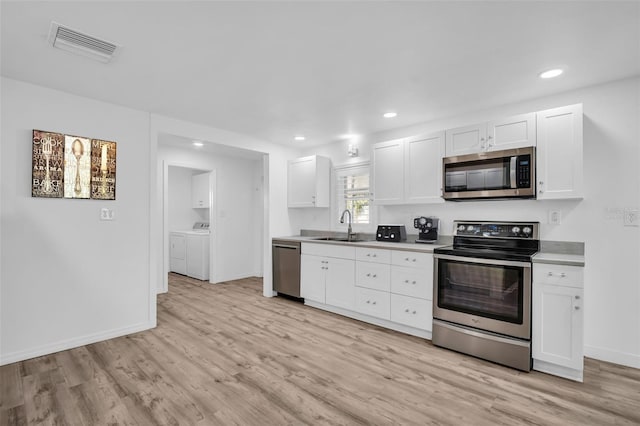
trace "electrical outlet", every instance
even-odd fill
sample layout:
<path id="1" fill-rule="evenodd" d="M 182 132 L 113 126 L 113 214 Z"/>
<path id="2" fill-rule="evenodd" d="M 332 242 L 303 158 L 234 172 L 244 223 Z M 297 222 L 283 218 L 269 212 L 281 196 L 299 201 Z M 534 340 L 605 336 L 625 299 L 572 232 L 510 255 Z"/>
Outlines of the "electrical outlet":
<path id="1" fill-rule="evenodd" d="M 624 211 L 624 226 L 640 226 L 639 211 L 637 208 L 625 208 Z"/>
<path id="2" fill-rule="evenodd" d="M 548 223 L 550 224 L 557 225 L 561 224 L 562 218 L 562 214 L 561 210 L 549 210 L 548 215 Z"/>
<path id="3" fill-rule="evenodd" d="M 105 221 L 110 221 L 114 220 L 114 211 L 110 209 L 106 208 L 102 208 L 100 212 L 100 220 Z"/>

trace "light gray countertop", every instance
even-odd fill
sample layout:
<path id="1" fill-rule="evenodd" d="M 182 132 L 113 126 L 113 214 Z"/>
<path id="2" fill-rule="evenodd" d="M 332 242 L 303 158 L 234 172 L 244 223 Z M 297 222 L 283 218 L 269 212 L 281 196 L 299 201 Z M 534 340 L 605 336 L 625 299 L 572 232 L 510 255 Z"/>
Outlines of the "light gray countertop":
<path id="1" fill-rule="evenodd" d="M 318 237 L 308 236 L 287 236 L 283 237 L 275 237 L 274 239 L 285 241 L 314 243 L 321 244 L 344 245 L 357 247 L 361 247 L 381 249 L 386 249 L 432 253 L 434 248 L 443 247 L 450 244 L 427 244 L 411 242 L 409 240 L 406 242 L 398 242 L 366 241 L 351 242 L 341 241 L 317 240 Z"/>
<path id="2" fill-rule="evenodd" d="M 583 267 L 585 264 L 585 260 L 584 255 L 574 254 L 557 253 L 545 252 L 538 252 L 533 258 L 533 263 L 557 264 L 559 265 L 578 266 Z"/>

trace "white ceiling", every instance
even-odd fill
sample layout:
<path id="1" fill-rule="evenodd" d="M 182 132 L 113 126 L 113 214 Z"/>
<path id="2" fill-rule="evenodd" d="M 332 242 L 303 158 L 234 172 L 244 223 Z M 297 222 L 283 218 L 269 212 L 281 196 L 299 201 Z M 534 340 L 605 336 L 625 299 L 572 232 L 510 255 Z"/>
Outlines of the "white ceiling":
<path id="1" fill-rule="evenodd" d="M 640 2 L 540 2 L 536 1 L 408 2 L 280 2 L 262 1 L 204 2 L 170 1 L 117 2 L 1 1 L 1 71 L 4 76 L 118 104 L 216 127 L 287 145 L 307 146 L 337 141 L 343 133 L 366 134 L 540 96 L 640 74 Z M 46 42 L 51 20 L 124 46 L 117 59 L 106 65 L 50 47 Z M 567 72 L 556 80 L 542 81 L 536 76 L 541 70 L 562 65 Z M 398 112 L 396 119 L 384 119 L 381 114 L 391 109 Z M 306 142 L 292 142 L 295 134 L 305 134 Z"/>

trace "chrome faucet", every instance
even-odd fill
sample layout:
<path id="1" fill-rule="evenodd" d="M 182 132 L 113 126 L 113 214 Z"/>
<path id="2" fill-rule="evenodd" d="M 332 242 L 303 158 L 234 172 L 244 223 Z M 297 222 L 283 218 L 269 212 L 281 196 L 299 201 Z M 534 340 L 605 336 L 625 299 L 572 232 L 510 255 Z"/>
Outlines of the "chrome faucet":
<path id="1" fill-rule="evenodd" d="M 349 209 L 345 209 L 341 214 L 340 219 L 340 223 L 344 223 L 344 217 L 347 212 L 349 215 L 348 225 L 347 236 L 347 241 L 351 241 L 352 236 L 355 235 L 352 231 L 352 214 Z"/>

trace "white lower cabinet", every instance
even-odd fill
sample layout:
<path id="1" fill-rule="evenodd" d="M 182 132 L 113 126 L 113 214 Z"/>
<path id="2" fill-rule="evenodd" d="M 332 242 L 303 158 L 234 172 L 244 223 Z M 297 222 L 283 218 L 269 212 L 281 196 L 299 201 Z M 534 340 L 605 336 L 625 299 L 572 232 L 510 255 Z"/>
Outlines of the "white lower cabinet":
<path id="1" fill-rule="evenodd" d="M 356 311 L 364 314 L 383 319 L 390 320 L 390 293 L 386 291 L 373 290 L 368 288 L 356 287 Z"/>
<path id="2" fill-rule="evenodd" d="M 392 321 L 428 331 L 432 331 L 432 302 L 429 300 L 395 294 L 391 294 L 390 301 L 390 319 Z"/>
<path id="3" fill-rule="evenodd" d="M 343 246 L 337 247 L 325 244 L 301 243 L 301 297 L 307 300 L 330 305 L 346 309 L 354 309 L 355 305 L 355 251 L 353 247 Z"/>
<path id="4" fill-rule="evenodd" d="M 532 323 L 532 355 L 534 362 L 534 369 L 579 381 L 582 381 L 583 373 L 584 342 L 583 333 L 583 271 L 583 267 L 539 264 L 533 264 L 533 300 Z"/>
<path id="5" fill-rule="evenodd" d="M 175 233 L 171 232 L 170 235 L 170 271 L 185 275 L 187 271 L 186 256 L 186 236 L 182 233 Z"/>
<path id="6" fill-rule="evenodd" d="M 301 278 L 301 295 L 310 305 L 414 335 L 429 338 L 432 326 L 433 253 L 407 251 L 317 243 L 302 243 Z"/>
<path id="7" fill-rule="evenodd" d="M 209 234 L 193 234 L 189 232 L 170 232 L 170 271 L 178 273 L 202 280 L 209 280 Z"/>

